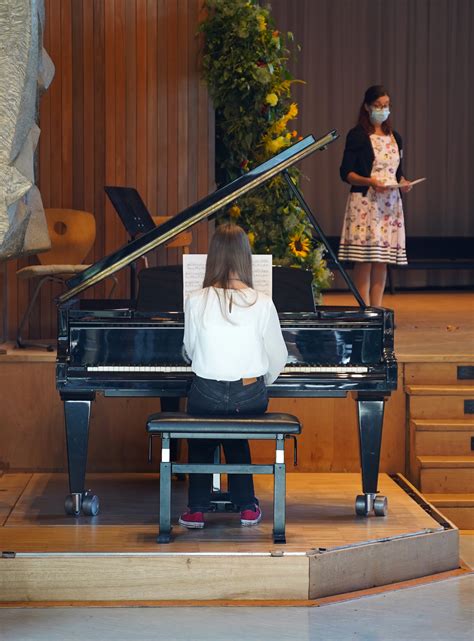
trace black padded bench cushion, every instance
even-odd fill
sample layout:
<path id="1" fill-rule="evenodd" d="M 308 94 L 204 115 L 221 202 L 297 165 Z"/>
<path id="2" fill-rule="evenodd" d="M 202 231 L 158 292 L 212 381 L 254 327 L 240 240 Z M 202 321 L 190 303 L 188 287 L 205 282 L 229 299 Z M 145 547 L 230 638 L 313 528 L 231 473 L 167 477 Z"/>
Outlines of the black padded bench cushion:
<path id="1" fill-rule="evenodd" d="M 155 414 L 150 416 L 147 423 L 147 433 L 152 434 L 159 434 L 165 432 L 175 432 L 190 433 L 194 432 L 225 433 L 237 432 L 242 433 L 266 433 L 301 434 L 301 426 L 299 421 L 295 416 L 284 413 L 267 413 L 262 415 L 222 416 L 195 416 L 184 413 L 169 413 L 165 412 Z"/>

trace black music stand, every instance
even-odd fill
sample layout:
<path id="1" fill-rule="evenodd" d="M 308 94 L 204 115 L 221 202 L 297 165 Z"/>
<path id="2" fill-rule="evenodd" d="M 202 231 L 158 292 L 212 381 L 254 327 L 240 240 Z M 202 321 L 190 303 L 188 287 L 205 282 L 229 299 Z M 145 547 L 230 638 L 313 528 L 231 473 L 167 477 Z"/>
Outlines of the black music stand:
<path id="1" fill-rule="evenodd" d="M 148 232 L 156 226 L 140 195 L 136 189 L 130 187 L 112 186 L 105 186 L 104 189 L 121 220 L 124 227 L 129 235 L 129 242 L 132 242 L 138 236 Z M 136 264 L 134 262 L 130 264 L 130 297 L 133 301 L 136 297 Z"/>

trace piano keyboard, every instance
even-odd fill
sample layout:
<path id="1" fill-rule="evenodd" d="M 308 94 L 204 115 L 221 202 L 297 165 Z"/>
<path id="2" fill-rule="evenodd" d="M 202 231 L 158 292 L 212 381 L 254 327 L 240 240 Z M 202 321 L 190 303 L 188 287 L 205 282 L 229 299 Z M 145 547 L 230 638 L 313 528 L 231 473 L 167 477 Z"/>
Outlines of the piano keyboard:
<path id="1" fill-rule="evenodd" d="M 138 373 L 147 372 L 174 373 L 192 373 L 191 367 L 182 365 L 174 366 L 163 366 L 159 365 L 155 366 L 113 366 L 107 365 L 105 366 L 89 366 L 85 369 L 90 372 L 134 372 Z M 362 374 L 368 372 L 368 367 L 364 366 L 304 366 L 292 365 L 284 368 L 283 373 L 295 374 L 296 373 L 306 374 L 317 373 L 344 374 Z"/>

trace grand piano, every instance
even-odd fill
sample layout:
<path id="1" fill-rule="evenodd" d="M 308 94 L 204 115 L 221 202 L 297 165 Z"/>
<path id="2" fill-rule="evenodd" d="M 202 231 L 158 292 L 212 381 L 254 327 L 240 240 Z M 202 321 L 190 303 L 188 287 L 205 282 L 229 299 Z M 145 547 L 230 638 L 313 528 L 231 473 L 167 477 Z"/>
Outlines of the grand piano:
<path id="1" fill-rule="evenodd" d="M 298 199 L 354 295 L 358 304 L 352 307 L 320 306 L 311 312 L 281 312 L 280 320 L 289 355 L 287 367 L 269 389 L 270 397 L 344 397 L 352 391 L 357 401 L 362 483 L 362 493 L 356 497 L 355 510 L 358 515 L 386 515 L 387 499 L 379 494 L 377 488 L 385 400 L 396 387 L 397 365 L 393 350 L 394 332 L 393 312 L 387 309 L 367 307 L 329 245 L 316 219 L 288 173 L 288 168 L 314 152 L 325 148 L 339 136 L 333 131 L 318 139 L 308 136 L 180 213 L 167 222 L 137 238 L 68 281 L 66 291 L 58 298 L 58 317 L 57 388 L 64 403 L 70 493 L 65 500 L 65 512 L 72 515 L 96 515 L 99 510 L 99 498 L 85 484 L 91 405 L 97 393 L 110 397 L 185 397 L 192 378 L 191 368 L 184 358 L 182 347 L 184 320 L 182 312 L 138 311 L 134 300 L 87 300 L 77 297 L 81 293 L 222 208 L 279 173 L 284 174 L 290 196 Z"/>

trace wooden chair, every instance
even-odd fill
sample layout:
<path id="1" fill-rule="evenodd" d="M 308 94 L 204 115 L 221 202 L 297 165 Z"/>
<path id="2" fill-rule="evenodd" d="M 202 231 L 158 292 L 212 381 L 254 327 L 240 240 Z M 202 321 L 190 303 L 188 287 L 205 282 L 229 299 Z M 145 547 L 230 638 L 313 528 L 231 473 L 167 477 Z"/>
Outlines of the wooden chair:
<path id="1" fill-rule="evenodd" d="M 42 286 L 47 282 L 57 282 L 63 284 L 68 279 L 90 266 L 83 263 L 93 246 L 96 235 L 96 222 L 92 213 L 85 211 L 69 209 L 46 209 L 45 213 L 51 242 L 51 250 L 37 255 L 40 264 L 27 266 L 17 271 L 18 278 L 26 280 L 36 278 L 38 282 L 17 330 L 17 345 L 21 348 L 30 346 L 39 347 L 52 351 L 54 346 L 40 343 L 25 343 L 21 336 L 23 329 L 30 317 Z"/>
<path id="2" fill-rule="evenodd" d="M 189 248 L 192 242 L 192 234 L 191 230 L 186 232 L 182 232 L 179 234 L 172 240 L 164 245 L 168 248 L 181 248 L 184 254 L 189 253 Z M 168 221 L 173 218 L 169 216 L 152 216 L 153 221 L 157 227 Z"/>

